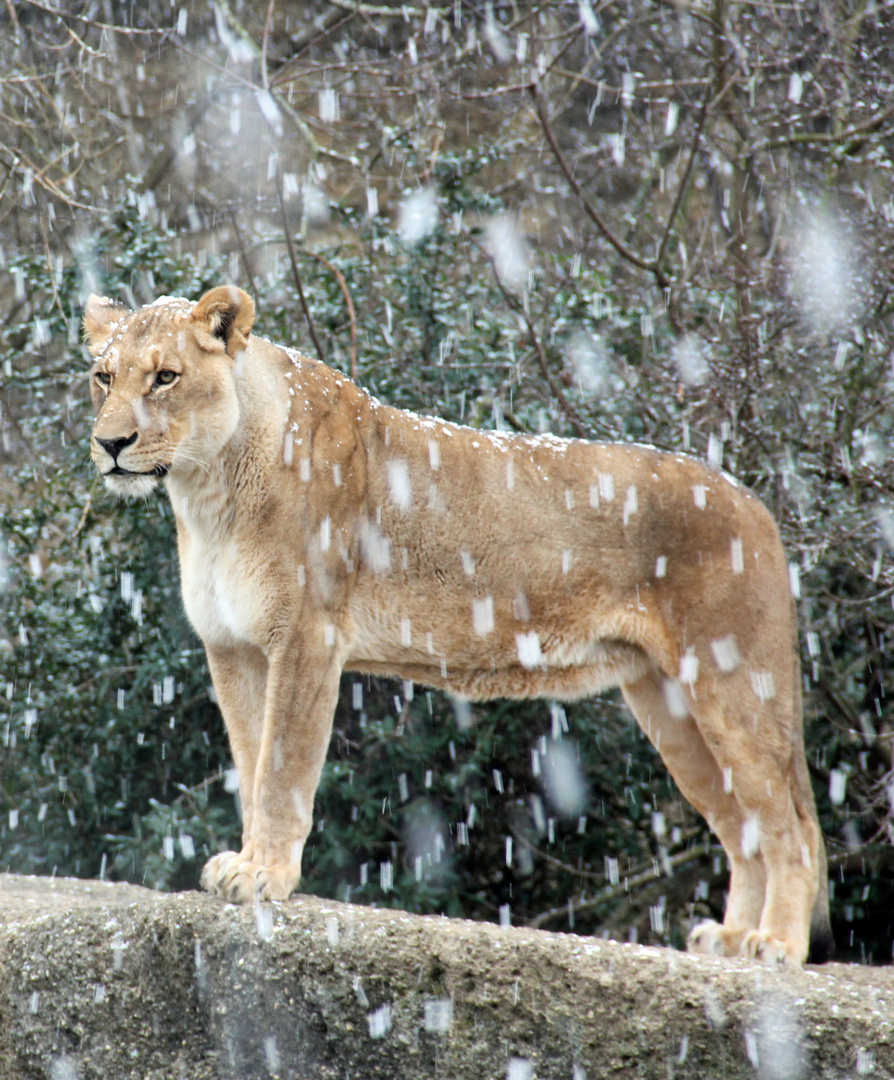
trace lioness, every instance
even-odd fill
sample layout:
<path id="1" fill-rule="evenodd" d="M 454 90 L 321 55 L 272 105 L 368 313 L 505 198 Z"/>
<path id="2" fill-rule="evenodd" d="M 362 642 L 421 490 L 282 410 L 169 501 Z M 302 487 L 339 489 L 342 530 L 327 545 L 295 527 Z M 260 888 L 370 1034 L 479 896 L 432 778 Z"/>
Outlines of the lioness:
<path id="1" fill-rule="evenodd" d="M 245 291 L 219 286 L 194 303 L 165 297 L 134 312 L 93 295 L 83 325 L 94 356 L 90 385 L 97 415 L 90 448 L 97 468 L 116 496 L 147 495 L 163 479 L 175 513 L 185 610 L 204 644 L 239 776 L 243 816 L 243 850 L 217 854 L 203 867 L 202 886 L 232 901 L 283 900 L 296 888 L 342 671 L 396 675 L 475 701 L 497 697 L 577 699 L 617 685 L 686 798 L 705 816 L 730 858 L 731 880 L 724 922 L 697 925 L 688 944 L 696 951 L 798 964 L 806 959 L 812 919 L 815 939 L 828 937 L 826 861 L 804 754 L 797 645 L 787 563 L 774 522 L 759 501 L 728 477 L 686 457 L 648 448 L 479 431 L 387 407 L 323 364 L 251 335 L 255 306 Z"/>

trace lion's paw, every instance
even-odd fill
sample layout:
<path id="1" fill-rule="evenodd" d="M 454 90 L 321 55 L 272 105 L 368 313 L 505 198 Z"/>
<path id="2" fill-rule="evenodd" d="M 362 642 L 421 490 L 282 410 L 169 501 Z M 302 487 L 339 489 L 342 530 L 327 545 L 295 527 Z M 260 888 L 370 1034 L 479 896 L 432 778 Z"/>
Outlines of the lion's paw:
<path id="1" fill-rule="evenodd" d="M 248 904 L 258 901 L 287 900 L 300 881 L 300 868 L 289 864 L 276 864 L 266 865 L 254 862 L 240 853 L 228 851 L 217 854 L 206 863 L 201 876 L 201 884 L 203 888 L 233 903 Z"/>
<path id="2" fill-rule="evenodd" d="M 806 946 L 800 947 L 795 943 L 773 937 L 767 931 L 752 930 L 745 936 L 740 949 L 740 955 L 787 968 L 799 969 L 806 958 L 807 952 Z"/>
<path id="3" fill-rule="evenodd" d="M 689 934 L 687 941 L 687 951 L 703 955 L 735 957 L 739 955 L 743 940 L 747 935 L 747 931 L 727 928 L 721 924 L 711 920 L 706 920 L 696 925 Z"/>
<path id="4" fill-rule="evenodd" d="M 688 951 L 704 955 L 742 957 L 789 968 L 799 968 L 806 957 L 806 950 L 791 942 L 775 938 L 765 931 L 729 928 L 710 920 L 697 924 L 690 933 L 687 942 Z"/>

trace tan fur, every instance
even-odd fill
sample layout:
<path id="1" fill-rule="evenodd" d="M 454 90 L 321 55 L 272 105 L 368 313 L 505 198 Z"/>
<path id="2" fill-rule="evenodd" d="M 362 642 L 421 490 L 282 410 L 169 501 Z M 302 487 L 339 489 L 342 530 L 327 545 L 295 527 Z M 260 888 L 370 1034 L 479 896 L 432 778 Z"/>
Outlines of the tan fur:
<path id="1" fill-rule="evenodd" d="M 250 335 L 255 308 L 245 292 L 224 286 L 198 301 L 163 300 L 132 313 L 92 296 L 84 326 L 96 358 L 91 379 L 96 413 L 91 450 L 98 469 L 116 494 L 144 494 L 164 478 L 175 513 L 185 609 L 204 643 L 239 774 L 244 820 L 242 851 L 217 855 L 204 867 L 203 886 L 232 900 L 285 899 L 297 885 L 342 670 L 398 676 L 469 698 L 580 698 L 617 684 L 682 791 L 716 831 L 732 864 L 725 923 L 697 926 L 690 943 L 697 950 L 799 963 L 807 956 L 811 912 L 825 904 L 825 859 L 804 759 L 797 655 L 786 560 L 774 522 L 758 500 L 729 478 L 689 458 L 648 448 L 479 431 L 389 408 L 319 362 Z"/>

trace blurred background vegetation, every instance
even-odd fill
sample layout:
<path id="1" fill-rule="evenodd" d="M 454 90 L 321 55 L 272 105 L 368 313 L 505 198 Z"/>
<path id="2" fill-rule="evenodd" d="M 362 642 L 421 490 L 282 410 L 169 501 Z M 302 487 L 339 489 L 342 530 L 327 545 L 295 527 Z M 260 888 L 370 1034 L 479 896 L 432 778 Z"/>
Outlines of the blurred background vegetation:
<path id="1" fill-rule="evenodd" d="M 171 513 L 164 497 L 123 507 L 104 492 L 89 461 L 86 362 L 78 328 L 85 295 L 96 290 L 136 306 L 166 292 L 193 297 L 224 280 L 249 288 L 259 305 L 258 333 L 324 357 L 385 401 L 481 427 L 649 442 L 720 463 L 759 494 L 781 523 L 800 611 L 808 753 L 828 843 L 838 957 L 891 962 L 894 715 L 887 672 L 894 613 L 892 289 L 894 4 L 805 1 L 796 5 L 652 0 L 385 2 L 40 3 L 21 0 L 0 11 L 0 869 L 133 880 L 166 889 L 195 887 L 203 860 L 240 834 L 230 759 L 201 648 L 181 612 Z M 305 863 L 304 890 L 355 901 L 679 946 L 692 918 L 722 911 L 726 866 L 704 823 L 689 809 L 615 694 L 572 706 L 501 702 L 464 709 L 420 686 L 346 676 Z M 573 808 L 551 797 L 543 753 L 560 742 L 580 768 L 585 790 Z"/>

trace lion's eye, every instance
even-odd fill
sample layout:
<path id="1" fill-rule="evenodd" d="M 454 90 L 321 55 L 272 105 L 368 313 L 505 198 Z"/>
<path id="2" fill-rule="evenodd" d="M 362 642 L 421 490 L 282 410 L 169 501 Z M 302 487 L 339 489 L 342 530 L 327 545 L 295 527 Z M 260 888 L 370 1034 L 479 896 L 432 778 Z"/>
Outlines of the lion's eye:
<path id="1" fill-rule="evenodd" d="M 178 377 L 178 373 L 172 370 L 164 369 L 157 372 L 154 382 L 154 386 L 167 386 L 175 382 Z"/>
<path id="2" fill-rule="evenodd" d="M 111 376 L 108 372 L 102 371 L 97 371 L 95 374 L 96 381 L 102 386 L 107 388 L 111 382 Z"/>

